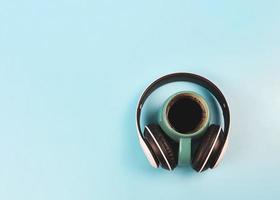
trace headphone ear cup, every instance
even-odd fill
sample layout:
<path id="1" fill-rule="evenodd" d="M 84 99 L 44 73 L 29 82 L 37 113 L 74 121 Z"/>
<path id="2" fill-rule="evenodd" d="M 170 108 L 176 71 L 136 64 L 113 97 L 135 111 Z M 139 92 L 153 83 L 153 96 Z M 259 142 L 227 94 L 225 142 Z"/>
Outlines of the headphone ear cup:
<path id="1" fill-rule="evenodd" d="M 217 143 L 216 143 L 213 151 L 215 151 L 215 153 L 211 158 L 210 168 L 212 169 L 216 167 L 217 167 L 224 155 L 227 148 L 227 142 L 224 132 L 222 132 L 218 139 Z"/>
<path id="2" fill-rule="evenodd" d="M 177 165 L 177 158 L 175 153 L 174 152 L 174 145 L 167 136 L 166 137 L 164 133 L 162 130 L 159 125 L 153 124 L 152 124 L 145 126 L 144 135 L 144 136 L 147 142 L 151 148 L 154 154 L 163 168 L 169 170 L 173 170 Z"/>
<path id="3" fill-rule="evenodd" d="M 205 134 L 202 138 L 200 143 L 197 148 L 193 157 L 192 163 L 192 167 L 198 172 L 201 172 L 209 168 L 209 167 L 213 168 L 218 159 L 225 142 L 225 137 L 223 131 L 221 127 L 217 125 L 210 125 Z"/>

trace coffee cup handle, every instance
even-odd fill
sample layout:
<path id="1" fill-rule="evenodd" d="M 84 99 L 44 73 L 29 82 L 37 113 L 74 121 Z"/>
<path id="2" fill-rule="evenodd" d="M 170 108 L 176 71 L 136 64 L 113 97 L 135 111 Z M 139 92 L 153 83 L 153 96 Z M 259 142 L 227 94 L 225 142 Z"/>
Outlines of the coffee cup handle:
<path id="1" fill-rule="evenodd" d="M 178 165 L 181 166 L 189 165 L 191 162 L 191 138 L 180 138 L 179 144 L 178 161 Z"/>

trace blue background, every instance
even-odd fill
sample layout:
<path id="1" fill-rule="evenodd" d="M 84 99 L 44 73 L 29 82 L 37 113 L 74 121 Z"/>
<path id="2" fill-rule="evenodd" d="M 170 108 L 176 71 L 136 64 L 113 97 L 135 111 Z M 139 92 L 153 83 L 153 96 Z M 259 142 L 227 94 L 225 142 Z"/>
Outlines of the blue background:
<path id="1" fill-rule="evenodd" d="M 184 0 L 164 1 L 150 1 L 106 0 L 102 1 L 78 0 L 63 1 L 59 0 L 38 1 L 2 0 L 0 4 L 0 200 L 69 200 L 80 199 L 84 200 L 101 199 L 220 199 L 279 199 L 280 137 L 279 115 L 280 109 L 280 85 L 279 72 L 280 28 L 279 1 L 188 1 Z M 173 173 L 160 169 L 154 169 L 149 166 L 141 150 L 137 140 L 134 116 L 137 99 L 147 84 L 159 76 L 176 71 L 184 71 L 196 73 L 207 77 L 216 83 L 226 95 L 232 112 L 232 121 L 229 150 L 219 168 L 198 174 L 188 168 L 178 168 Z"/>

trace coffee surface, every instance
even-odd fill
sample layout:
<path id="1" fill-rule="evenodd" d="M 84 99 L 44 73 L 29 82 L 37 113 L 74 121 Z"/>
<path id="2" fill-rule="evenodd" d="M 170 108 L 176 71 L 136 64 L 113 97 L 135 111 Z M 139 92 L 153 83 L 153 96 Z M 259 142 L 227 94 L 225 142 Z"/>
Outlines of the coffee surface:
<path id="1" fill-rule="evenodd" d="M 203 111 L 201 105 L 194 99 L 191 97 L 183 96 L 176 99 L 174 99 L 171 103 L 170 101 L 170 106 L 167 114 L 168 120 L 172 128 L 174 128 L 177 132 L 186 134 L 195 130 L 201 123 L 203 119 Z"/>

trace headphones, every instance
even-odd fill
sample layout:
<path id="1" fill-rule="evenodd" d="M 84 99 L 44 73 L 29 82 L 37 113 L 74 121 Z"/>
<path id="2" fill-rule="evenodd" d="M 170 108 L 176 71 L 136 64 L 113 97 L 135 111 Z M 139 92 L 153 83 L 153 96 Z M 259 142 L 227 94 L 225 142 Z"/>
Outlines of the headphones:
<path id="1" fill-rule="evenodd" d="M 147 98 L 158 88 L 166 84 L 174 82 L 189 82 L 197 84 L 207 89 L 217 100 L 222 110 L 223 116 L 223 129 L 221 125 L 213 124 L 210 125 L 203 136 L 199 140 L 197 148 L 192 154 L 192 159 L 191 163 L 193 168 L 198 172 L 201 172 L 209 168 L 215 168 L 219 163 L 223 157 L 228 145 L 228 137 L 230 122 L 230 111 L 225 97 L 215 84 L 203 77 L 192 73 L 172 73 L 164 76 L 156 80 L 146 88 L 139 100 L 136 113 L 136 123 L 138 134 L 139 142 L 148 160 L 153 167 L 158 168 L 160 164 L 163 169 L 172 170 L 177 166 L 177 162 L 176 143 L 168 137 L 166 135 L 158 124 L 150 124 L 146 125 L 143 133 L 141 130 L 140 119 L 143 106 Z"/>

